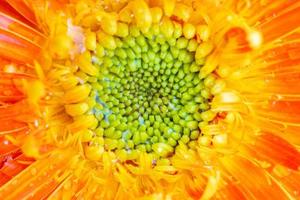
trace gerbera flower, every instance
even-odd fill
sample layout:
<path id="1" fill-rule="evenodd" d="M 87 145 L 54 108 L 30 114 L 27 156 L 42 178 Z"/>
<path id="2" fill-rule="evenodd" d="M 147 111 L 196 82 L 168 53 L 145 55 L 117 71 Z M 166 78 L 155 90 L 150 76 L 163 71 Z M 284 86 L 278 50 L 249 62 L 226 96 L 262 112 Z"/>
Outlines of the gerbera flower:
<path id="1" fill-rule="evenodd" d="M 300 117 L 300 33 L 300 2 L 295 0 L 127 0 L 5 0 L 0 3 L 0 185 L 0 199 L 212 199 L 299 199 L 300 185 L 299 121 Z"/>

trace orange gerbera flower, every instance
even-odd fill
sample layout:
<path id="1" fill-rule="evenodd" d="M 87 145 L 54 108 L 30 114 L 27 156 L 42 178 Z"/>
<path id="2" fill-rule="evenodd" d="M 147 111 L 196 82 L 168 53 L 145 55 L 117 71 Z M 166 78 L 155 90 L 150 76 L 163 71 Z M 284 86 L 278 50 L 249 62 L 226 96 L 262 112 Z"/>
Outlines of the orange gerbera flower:
<path id="1" fill-rule="evenodd" d="M 179 199 L 273 199 L 300 199 L 300 149 L 300 2 L 296 0 L 103 0 L 3 0 L 0 5 L 0 199 Z"/>

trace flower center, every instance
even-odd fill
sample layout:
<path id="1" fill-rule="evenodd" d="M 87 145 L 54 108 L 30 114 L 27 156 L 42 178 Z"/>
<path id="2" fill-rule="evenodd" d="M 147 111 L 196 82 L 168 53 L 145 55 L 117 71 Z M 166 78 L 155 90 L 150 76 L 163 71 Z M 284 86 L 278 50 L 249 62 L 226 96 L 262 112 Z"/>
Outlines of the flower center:
<path id="1" fill-rule="evenodd" d="M 95 51 L 91 53 L 91 58 L 94 65 L 98 67 L 100 74 L 91 79 L 92 91 L 89 96 L 97 102 L 91 111 L 99 121 L 96 131 L 96 137 L 90 141 L 90 145 L 103 145 L 106 150 L 115 151 L 121 160 L 135 159 L 139 152 L 153 153 L 159 157 L 167 157 L 173 154 L 176 146 L 181 143 L 193 148 L 201 134 L 199 123 L 207 123 L 213 119 L 215 115 L 210 109 L 210 101 L 212 97 L 210 90 L 215 80 L 214 76 L 210 75 L 203 79 L 199 77 L 199 71 L 204 63 L 205 58 L 195 60 L 195 54 L 199 43 L 194 39 L 188 39 L 181 34 L 182 28 L 180 24 L 174 31 L 173 36 L 168 38 L 160 32 L 159 26 L 154 26 L 146 33 L 142 33 L 135 27 L 130 27 L 130 33 L 125 37 L 110 37 L 102 33 L 101 38 L 106 41 L 98 44 Z"/>

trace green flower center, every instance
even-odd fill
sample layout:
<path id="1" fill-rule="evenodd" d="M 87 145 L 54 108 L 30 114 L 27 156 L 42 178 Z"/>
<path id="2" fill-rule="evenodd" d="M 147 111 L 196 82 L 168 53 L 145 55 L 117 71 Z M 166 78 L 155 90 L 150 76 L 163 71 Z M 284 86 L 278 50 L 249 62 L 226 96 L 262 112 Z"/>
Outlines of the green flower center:
<path id="1" fill-rule="evenodd" d="M 216 79 L 211 75 L 204 79 L 199 79 L 199 71 L 205 60 L 195 60 L 195 53 L 199 43 L 194 39 L 188 39 L 179 36 L 167 39 L 161 34 L 150 33 L 143 34 L 133 27 L 130 34 L 123 38 L 114 38 L 115 46 L 98 47 L 92 58 L 94 64 L 99 65 L 100 75 L 92 84 L 93 88 L 90 96 L 96 100 L 96 104 L 92 111 L 99 121 L 99 125 L 96 131 L 97 137 L 103 137 L 105 149 L 118 152 L 118 156 L 126 155 L 126 159 L 133 159 L 138 151 L 153 153 L 161 157 L 167 157 L 173 154 L 176 146 L 180 143 L 186 144 L 192 149 L 201 133 L 198 123 L 206 123 L 214 118 L 213 113 L 205 112 L 210 109 L 210 101 L 212 97 L 210 89 Z"/>

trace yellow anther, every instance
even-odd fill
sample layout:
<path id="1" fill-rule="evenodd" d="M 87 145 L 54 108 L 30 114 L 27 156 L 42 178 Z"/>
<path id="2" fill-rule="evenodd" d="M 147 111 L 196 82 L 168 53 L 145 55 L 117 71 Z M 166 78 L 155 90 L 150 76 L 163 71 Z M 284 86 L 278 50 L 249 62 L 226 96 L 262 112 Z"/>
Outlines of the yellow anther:
<path id="1" fill-rule="evenodd" d="M 116 35 L 120 37 L 124 37 L 128 36 L 129 32 L 129 29 L 127 24 L 126 23 L 118 22 L 117 26 L 117 30 Z"/>
<path id="2" fill-rule="evenodd" d="M 126 161 L 128 158 L 127 154 L 128 156 L 128 154 L 126 150 L 124 149 L 120 150 L 117 150 L 116 153 L 117 158 L 121 161 Z"/>
<path id="3" fill-rule="evenodd" d="M 150 10 L 152 17 L 153 24 L 154 23 L 159 23 L 162 18 L 163 12 L 161 8 L 159 7 L 153 7 L 155 8 L 151 8 Z"/>
<path id="4" fill-rule="evenodd" d="M 71 75 L 69 76 L 68 76 L 61 81 L 61 83 L 62 87 L 66 90 L 70 89 L 74 87 L 78 84 L 79 80 L 78 82 L 78 78 L 74 77 L 76 76 Z"/>
<path id="5" fill-rule="evenodd" d="M 98 70 L 97 67 L 95 67 L 92 63 L 91 56 L 89 52 L 87 51 L 83 53 L 84 54 L 79 55 L 78 60 L 78 64 L 80 69 L 84 72 L 92 76 L 94 76 L 98 74 Z"/>
<path id="6" fill-rule="evenodd" d="M 199 39 L 200 39 L 205 42 L 208 41 L 209 38 L 211 33 L 210 29 L 208 25 L 198 25 L 196 28 L 196 34 L 198 35 Z"/>
<path id="7" fill-rule="evenodd" d="M 194 25 L 189 23 L 185 23 L 183 27 L 183 33 L 184 37 L 188 39 L 192 39 L 195 35 L 196 33 L 196 29 Z"/>
<path id="8" fill-rule="evenodd" d="M 83 23 L 88 16 L 91 16 L 89 15 L 90 11 L 89 8 L 86 9 L 78 11 L 76 11 L 76 17 L 75 15 L 72 21 L 75 23 L 73 24 L 80 24 L 84 26 L 82 27 L 89 27 L 85 25 L 87 24 L 83 24 Z"/>
<path id="9" fill-rule="evenodd" d="M 96 49 L 96 43 L 97 45 L 96 37 L 96 33 L 94 32 L 87 32 L 85 36 L 85 44 L 87 49 L 93 51 Z"/>
<path id="10" fill-rule="evenodd" d="M 99 80 L 95 77 L 91 77 L 89 78 L 94 78 L 97 80 L 91 84 L 93 88 L 99 91 L 101 91 L 103 89 L 103 85 L 96 81 Z M 97 104 L 100 106 L 102 106 L 102 104 Z"/>
<path id="11" fill-rule="evenodd" d="M 89 77 L 87 74 L 82 71 L 79 71 L 75 73 L 75 75 L 78 79 L 81 84 L 84 83 L 86 83 L 88 81 Z"/>
<path id="12" fill-rule="evenodd" d="M 219 63 L 218 64 L 218 60 L 217 58 L 213 56 L 209 56 L 206 61 L 204 65 L 200 70 L 199 76 L 200 78 L 204 78 L 216 69 Z"/>
<path id="13" fill-rule="evenodd" d="M 201 113 L 201 118 L 205 121 L 210 121 L 214 119 L 216 115 L 216 113 L 210 110 L 206 111 Z"/>
<path id="14" fill-rule="evenodd" d="M 107 33 L 107 34 L 112 35 L 116 34 L 117 30 L 117 19 L 115 15 L 113 14 L 105 14 L 101 20 L 100 24 L 102 29 Z"/>
<path id="15" fill-rule="evenodd" d="M 88 129 L 84 129 L 79 131 L 75 134 L 78 134 L 81 139 L 82 142 L 89 142 L 93 139 L 94 133 L 94 132 Z"/>
<path id="16" fill-rule="evenodd" d="M 128 24 L 132 22 L 133 18 L 133 15 L 131 10 L 129 6 L 127 6 L 123 8 L 119 13 L 119 20 L 123 22 L 128 23 Z"/>
<path id="17" fill-rule="evenodd" d="M 102 45 L 97 44 L 96 48 L 95 52 L 96 50 L 95 54 L 96 52 L 96 56 L 101 58 L 102 57 L 105 55 L 105 51 L 103 47 L 104 46 L 100 46 Z"/>
<path id="18" fill-rule="evenodd" d="M 172 153 L 173 152 L 173 148 L 169 145 L 164 143 L 156 143 L 152 145 L 152 148 L 154 152 L 158 155 L 162 157 L 166 157 Z"/>
<path id="19" fill-rule="evenodd" d="M 88 111 L 89 107 L 87 103 L 83 102 L 84 103 L 73 104 L 65 105 L 65 109 L 67 113 L 68 114 L 72 116 L 76 116 L 81 115 Z"/>
<path id="20" fill-rule="evenodd" d="M 165 15 L 169 17 L 172 16 L 173 13 L 175 8 L 176 2 L 176 0 L 163 0 L 163 8 Z"/>
<path id="21" fill-rule="evenodd" d="M 53 69 L 48 72 L 47 74 L 47 78 L 50 80 L 57 80 L 62 79 L 60 78 L 66 76 L 70 74 L 70 70 L 69 69 L 68 70 L 66 66 L 57 64 L 53 64 Z"/>
<path id="22" fill-rule="evenodd" d="M 81 26 L 86 28 L 90 28 L 92 30 L 96 30 L 99 25 L 99 21 L 95 15 L 96 14 L 87 14 L 91 11 L 88 10 L 88 11 L 82 13 L 82 15 L 85 15 L 83 16 L 77 15 L 74 21 L 76 22 L 74 23 L 80 23 Z M 80 22 L 77 22 L 78 21 Z"/>
<path id="23" fill-rule="evenodd" d="M 215 95 L 222 92 L 226 86 L 226 84 L 224 80 L 216 80 L 216 81 L 212 88 L 211 87 L 211 92 L 214 96 Z"/>
<path id="24" fill-rule="evenodd" d="M 92 144 L 95 145 L 104 145 L 104 138 L 102 137 L 93 137 L 93 139 L 91 141 Z M 97 131 L 98 127 L 95 131 L 96 132 Z M 96 134 L 98 133 L 94 133 Z"/>
<path id="25" fill-rule="evenodd" d="M 144 0 L 135 0 L 130 2 L 131 10 L 134 15 L 135 20 L 138 28 L 145 32 L 148 31 L 151 26 L 152 22 L 152 18 L 150 10 L 147 4 Z"/>
<path id="26" fill-rule="evenodd" d="M 88 98 L 87 98 L 86 102 L 90 108 L 92 108 L 96 105 L 96 101 L 95 98 L 90 97 Z"/>
<path id="27" fill-rule="evenodd" d="M 113 36 L 105 33 L 102 31 L 98 31 L 97 34 L 97 39 L 102 46 L 108 49 L 115 49 L 117 46 L 115 40 Z"/>
<path id="28" fill-rule="evenodd" d="M 89 85 L 85 84 L 84 85 L 80 85 L 75 87 L 70 90 L 69 90 L 65 93 L 64 98 L 63 98 L 66 103 L 76 103 L 81 102 L 87 98 L 88 97 L 91 90 L 91 87 Z"/>
<path id="29" fill-rule="evenodd" d="M 69 125 L 69 130 L 72 132 L 77 132 L 84 129 L 88 129 L 88 128 L 92 129 L 96 128 L 98 124 L 98 120 L 93 116 L 95 115 L 82 115 L 75 118 L 73 123 Z"/>
<path id="30" fill-rule="evenodd" d="M 212 43 L 210 42 L 204 42 L 200 44 L 197 49 L 196 52 L 195 58 L 198 59 L 204 58 L 205 57 L 212 52 L 212 51 L 214 47 Z"/>
<path id="31" fill-rule="evenodd" d="M 89 159 L 95 161 L 97 161 L 101 159 L 104 152 L 104 147 L 102 146 L 85 146 L 84 150 L 85 152 L 85 156 Z"/>
<path id="32" fill-rule="evenodd" d="M 185 22 L 187 22 L 188 21 L 190 17 L 192 12 L 192 8 L 182 3 L 177 3 L 175 7 L 175 10 L 174 15 L 177 16 L 177 17 Z"/>
<path id="33" fill-rule="evenodd" d="M 161 25 L 161 31 L 166 38 L 171 38 L 173 34 L 174 30 L 174 26 L 172 22 L 169 18 L 165 17 L 166 18 L 163 18 Z"/>

